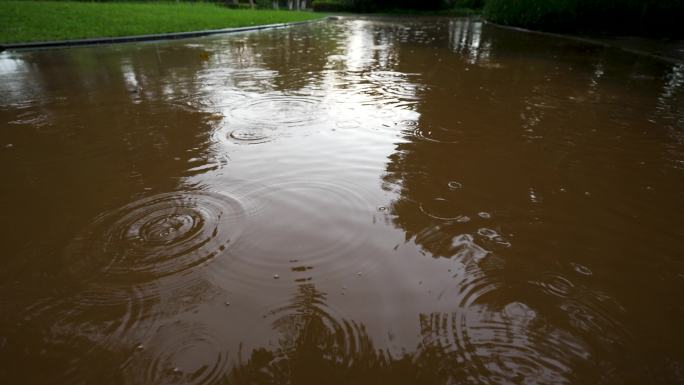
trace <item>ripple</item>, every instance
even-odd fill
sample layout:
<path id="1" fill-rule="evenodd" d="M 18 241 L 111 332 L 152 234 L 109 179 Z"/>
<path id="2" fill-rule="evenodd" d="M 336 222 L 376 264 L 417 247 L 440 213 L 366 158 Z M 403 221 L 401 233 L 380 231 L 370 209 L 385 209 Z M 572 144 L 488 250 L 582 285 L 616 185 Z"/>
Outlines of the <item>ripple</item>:
<path id="1" fill-rule="evenodd" d="M 598 295 L 587 290 L 578 290 L 576 294 L 566 300 L 560 305 L 560 309 L 567 315 L 569 322 L 577 332 L 582 334 L 588 339 L 594 341 L 593 346 L 599 346 L 606 350 L 615 350 L 630 344 L 631 338 L 629 334 L 619 320 L 618 316 L 625 317 L 624 310 L 608 297 Z"/>
<path id="2" fill-rule="evenodd" d="M 301 126 L 310 124 L 323 118 L 321 111 L 322 107 L 321 102 L 319 98 L 308 96 L 264 95 L 255 99 L 244 102 L 233 108 L 230 112 L 231 117 L 234 124 L 261 127 L 272 127 L 276 129 Z"/>
<path id="3" fill-rule="evenodd" d="M 281 337 L 278 341 L 278 348 L 274 352 L 277 358 L 271 362 L 278 362 L 287 366 L 296 365 L 297 356 L 308 353 L 317 356 L 324 351 L 324 357 L 319 358 L 326 362 L 333 363 L 339 368 L 348 368 L 355 364 L 364 364 L 370 362 L 375 353 L 372 343 L 363 326 L 351 320 L 344 319 L 339 314 L 326 304 L 327 294 L 320 291 L 312 284 L 300 284 L 296 293 L 287 304 L 269 312 L 268 317 L 272 319 L 272 328 L 280 333 Z"/>
<path id="4" fill-rule="evenodd" d="M 462 234 L 453 238 L 451 244 L 453 255 L 459 258 L 463 261 L 479 261 L 489 254 L 489 252 L 476 243 L 471 235 L 467 234 Z"/>
<path id="5" fill-rule="evenodd" d="M 66 265 L 70 272 L 79 279 L 87 281 L 95 280 L 124 283 L 142 283 L 182 272 L 207 262 L 219 255 L 239 236 L 243 223 L 243 208 L 240 202 L 228 196 L 206 192 L 178 192 L 157 195 L 134 202 L 100 216 L 70 243 L 66 251 Z"/>
<path id="6" fill-rule="evenodd" d="M 368 76 L 369 80 L 378 85 L 378 90 L 386 97 L 395 98 L 403 102 L 415 102 L 420 99 L 418 93 L 425 87 L 410 81 L 412 80 L 409 78 L 415 75 L 400 72 L 388 71 L 373 71 Z"/>
<path id="7" fill-rule="evenodd" d="M 533 379 L 537 383 L 563 383 L 570 382 L 574 364 L 589 359 L 589 354 L 585 344 L 566 331 L 554 327 L 546 323 L 537 322 L 536 312 L 523 303 L 515 302 L 507 304 L 503 309 L 494 307 L 480 306 L 461 316 L 456 326 L 459 337 L 457 341 L 463 353 L 463 359 L 471 369 L 471 375 L 481 381 L 502 383 L 517 382 L 521 379 Z"/>
<path id="8" fill-rule="evenodd" d="M 417 120 L 409 119 L 405 119 L 407 120 L 402 120 L 396 123 L 396 125 L 407 128 L 412 127 L 417 127 L 419 123 L 418 122 Z"/>
<path id="9" fill-rule="evenodd" d="M 496 249 L 508 248 L 512 245 L 506 238 L 501 235 L 496 231 L 492 229 L 486 228 L 481 228 L 477 230 L 478 240 L 484 244 L 487 248 Z M 480 215 L 480 217 L 485 218 L 489 217 Z"/>
<path id="10" fill-rule="evenodd" d="M 115 290 L 96 288 L 87 289 L 77 293 L 61 293 L 42 299 L 23 309 L 16 309 L 11 316 L 15 321 L 10 323 L 12 329 L 8 328 L 4 329 L 10 345 L 4 347 L 11 351 L 17 348 L 24 360 L 46 360 L 55 363 L 54 368 L 49 371 L 52 383 L 87 383 L 100 374 L 93 366 L 93 362 L 109 362 L 116 354 L 126 354 L 132 350 L 158 318 L 158 298 L 150 296 L 144 291 L 137 288 L 120 288 Z M 64 362 L 63 367 L 57 364 Z"/>
<path id="11" fill-rule="evenodd" d="M 502 287 L 490 279 L 481 276 L 466 283 L 467 290 L 455 312 L 422 315 L 423 345 L 419 354 L 426 354 L 436 350 L 443 353 L 445 362 L 451 362 L 450 373 L 453 379 L 469 378 L 468 383 L 521 383 L 528 379 L 535 383 L 570 383 L 576 363 L 585 362 L 591 355 L 585 342 L 567 331 L 552 325 L 526 303 L 516 300 L 501 305 L 487 304 L 486 297 L 491 294 L 500 297 Z"/>
<path id="12" fill-rule="evenodd" d="M 512 302 L 505 306 L 502 313 L 505 317 L 514 322 L 529 322 L 533 320 L 537 316 L 536 312 L 523 303 L 519 302 Z"/>
<path id="13" fill-rule="evenodd" d="M 588 276 L 594 275 L 593 274 L 593 272 L 587 267 L 583 265 L 576 263 L 571 263 L 571 265 L 576 272 L 583 275 Z"/>
<path id="14" fill-rule="evenodd" d="M 274 139 L 271 130 L 263 129 L 235 129 L 228 134 L 229 139 L 236 143 L 243 144 L 259 144 L 269 142 Z"/>
<path id="15" fill-rule="evenodd" d="M 438 127 L 417 127 L 410 132 L 411 136 L 420 140 L 433 143 L 454 144 L 459 143 L 458 136 L 458 132 L 450 130 L 446 128 L 437 126 Z"/>
<path id="16" fill-rule="evenodd" d="M 446 221 L 453 221 L 461 223 L 465 223 L 470 221 L 470 217 L 463 215 L 453 202 L 443 198 L 434 198 L 434 199 L 421 203 L 419 206 L 420 211 L 431 218 Z"/>
<path id="17" fill-rule="evenodd" d="M 124 366 L 123 370 L 129 378 L 134 378 L 136 383 L 141 380 L 146 384 L 167 384 L 171 383 L 194 384 L 212 384 L 216 383 L 225 376 L 229 369 L 228 353 L 219 337 L 199 324 L 187 324 L 180 321 L 159 327 L 153 337 L 143 343 L 140 349 L 131 356 Z"/>
<path id="18" fill-rule="evenodd" d="M 365 258 L 357 249 L 368 237 L 366 229 L 376 212 L 376 208 L 366 197 L 361 188 L 341 182 L 307 181 L 271 182 L 271 184 L 251 190 L 246 209 L 250 214 L 245 227 L 245 236 L 240 239 L 238 263 L 244 264 L 238 274 L 234 265 L 224 271 L 239 280 L 249 279 L 262 281 L 262 277 L 270 277 L 276 272 L 283 278 L 289 278 L 290 261 L 297 260 L 299 264 L 313 267 L 310 277 L 335 273 L 357 271 L 366 269 L 365 265 L 373 262 L 374 258 Z"/>
<path id="19" fill-rule="evenodd" d="M 551 273 L 546 273 L 539 279 L 530 283 L 540 287 L 544 291 L 552 295 L 565 298 L 571 295 L 575 288 L 575 285 L 571 281 L 559 274 Z"/>
<path id="20" fill-rule="evenodd" d="M 217 171 L 222 169 L 229 163 L 230 159 L 227 155 L 217 155 L 215 156 L 209 156 L 198 158 L 193 158 L 188 161 L 190 167 L 184 172 L 188 176 L 192 176 L 201 174 L 206 173 L 212 171 Z"/>
<path id="21" fill-rule="evenodd" d="M 523 383 L 528 380 L 534 383 L 570 383 L 576 365 L 587 361 L 590 354 L 586 342 L 562 327 L 557 327 L 532 306 L 519 298 L 506 282 L 503 266 L 490 259 L 472 259 L 459 259 L 455 269 L 454 282 L 455 286 L 451 291 L 454 311 L 424 314 L 420 315 L 422 342 L 418 356 L 434 357 L 438 353 L 442 367 L 454 383 Z"/>
<path id="22" fill-rule="evenodd" d="M 337 128 L 346 129 L 357 128 L 361 126 L 361 123 L 355 120 L 344 120 L 336 123 Z"/>

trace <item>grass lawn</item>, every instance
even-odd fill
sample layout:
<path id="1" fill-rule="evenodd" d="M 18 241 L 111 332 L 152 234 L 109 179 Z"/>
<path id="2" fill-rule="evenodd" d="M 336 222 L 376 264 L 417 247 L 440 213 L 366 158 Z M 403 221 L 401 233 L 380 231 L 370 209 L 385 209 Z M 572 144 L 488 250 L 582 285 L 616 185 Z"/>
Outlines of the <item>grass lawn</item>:
<path id="1" fill-rule="evenodd" d="M 56 40 L 101 37 L 107 37 L 226 28 L 310 20 L 325 17 L 321 13 L 288 11 L 231 9 L 208 3 L 147 2 L 143 3 L 127 2 L 106 3 L 33 1 L 10 1 L 0 0 L 0 43 Z"/>

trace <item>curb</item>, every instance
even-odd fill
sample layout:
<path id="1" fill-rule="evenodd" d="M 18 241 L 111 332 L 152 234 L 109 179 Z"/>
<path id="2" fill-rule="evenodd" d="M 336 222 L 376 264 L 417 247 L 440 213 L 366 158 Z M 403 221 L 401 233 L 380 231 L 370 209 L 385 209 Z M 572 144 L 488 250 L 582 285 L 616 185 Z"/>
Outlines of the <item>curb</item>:
<path id="1" fill-rule="evenodd" d="M 673 57 L 660 55 L 637 49 L 620 46 L 620 45 L 580 36 L 532 30 L 524 28 L 504 25 L 484 20 L 484 23 L 498 28 L 511 30 L 520 32 L 571 40 L 587 44 L 599 46 L 604 48 L 621 50 L 628 53 L 645 56 L 664 61 L 673 64 L 684 64 L 684 60 Z"/>
<path id="2" fill-rule="evenodd" d="M 300 25 L 308 24 L 335 19 L 329 16 L 319 19 L 286 23 L 281 23 L 242 27 L 208 30 L 142 35 L 80 39 L 36 42 L 14 43 L 0 45 L 0 52 L 6 50 L 27 49 L 53 48 L 122 43 L 181 39 L 223 34 L 225 34 L 283 28 Z"/>

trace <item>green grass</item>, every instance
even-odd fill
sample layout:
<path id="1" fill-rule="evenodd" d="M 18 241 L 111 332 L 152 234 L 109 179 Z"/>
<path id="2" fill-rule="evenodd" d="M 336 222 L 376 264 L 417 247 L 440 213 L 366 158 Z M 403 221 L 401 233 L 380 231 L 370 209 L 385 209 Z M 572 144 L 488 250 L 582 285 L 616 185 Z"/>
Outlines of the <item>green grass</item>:
<path id="1" fill-rule="evenodd" d="M 40 1 L 8 1 L 0 0 L 0 43 L 39 41 L 136 35 L 238 27 L 310 20 L 320 18 L 326 15 L 309 12 L 231 9 L 210 3 L 134 2 L 99 3 Z"/>

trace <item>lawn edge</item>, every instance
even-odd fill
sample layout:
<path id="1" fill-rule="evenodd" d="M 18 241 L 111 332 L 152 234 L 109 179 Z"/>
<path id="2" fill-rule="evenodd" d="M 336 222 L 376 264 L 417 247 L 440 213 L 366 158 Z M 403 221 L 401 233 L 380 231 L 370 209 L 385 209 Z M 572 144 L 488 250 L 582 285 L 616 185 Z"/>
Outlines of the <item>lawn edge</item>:
<path id="1" fill-rule="evenodd" d="M 48 41 L 30 42 L 21 42 L 0 44 L 0 52 L 7 50 L 23 50 L 82 46 L 150 41 L 182 39 L 214 35 L 264 30 L 269 29 L 275 29 L 320 22 L 330 20 L 334 20 L 335 16 L 327 16 L 316 19 L 301 21 L 230 28 L 193 31 L 164 33 L 156 34 L 137 35 L 113 37 L 103 37 L 80 39 L 72 39 Z"/>

